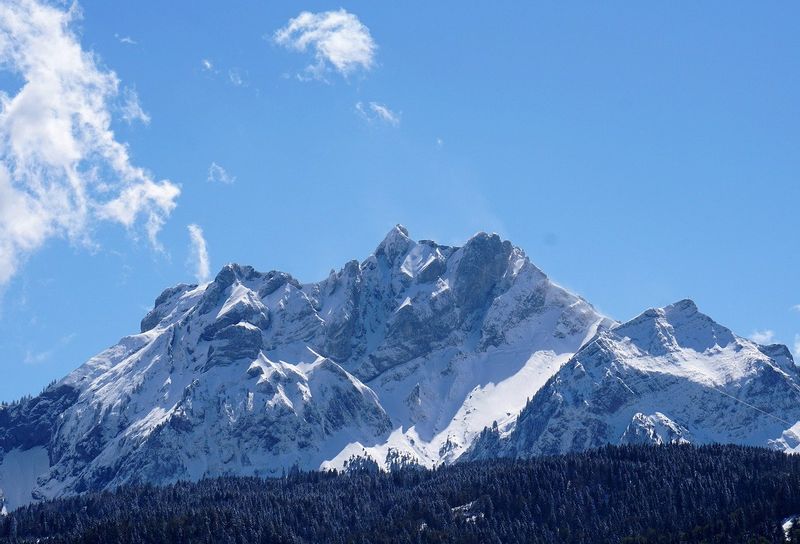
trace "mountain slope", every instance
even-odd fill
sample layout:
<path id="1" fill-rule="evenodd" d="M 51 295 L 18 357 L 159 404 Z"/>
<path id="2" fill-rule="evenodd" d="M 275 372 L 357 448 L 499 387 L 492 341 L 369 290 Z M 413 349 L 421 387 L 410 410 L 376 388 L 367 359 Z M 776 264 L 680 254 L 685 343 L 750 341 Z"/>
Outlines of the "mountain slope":
<path id="1" fill-rule="evenodd" d="M 367 455 L 386 465 L 413 460 L 427 466 L 456 459 L 483 428 L 495 421 L 508 425 L 540 386 L 592 336 L 613 324 L 582 299 L 553 284 L 518 248 L 494 235 L 478 233 L 461 248 L 410 239 L 405 228 L 395 227 L 364 262 L 352 261 L 319 283 L 302 284 L 283 272 L 260 273 L 248 266 L 226 265 L 209 285 L 179 285 L 163 292 L 141 324 L 141 332 L 121 340 L 34 399 L 0 409 L 0 485 L 10 509 L 25 502 L 138 482 L 164 483 L 216 475 L 274 475 L 295 465 L 308 469 L 344 465 L 353 455 Z"/>
<path id="2" fill-rule="evenodd" d="M 636 318 L 611 330 L 603 331 L 576 354 L 538 392 L 512 425 L 485 431 L 465 458 L 473 459 L 503 456 L 522 457 L 581 450 L 606 444 L 690 442 L 700 444 L 717 442 L 769 446 L 788 451 L 797 446 L 796 422 L 800 419 L 800 375 L 787 349 L 781 345 L 761 346 L 737 336 L 698 311 L 693 302 L 685 300 L 664 308 L 648 310 Z"/>

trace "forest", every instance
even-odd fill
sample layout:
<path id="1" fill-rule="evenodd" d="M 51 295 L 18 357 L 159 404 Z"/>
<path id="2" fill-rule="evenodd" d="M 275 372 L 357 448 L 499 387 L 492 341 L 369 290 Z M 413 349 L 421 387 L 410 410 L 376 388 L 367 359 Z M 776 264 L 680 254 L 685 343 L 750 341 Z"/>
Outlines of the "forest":
<path id="1" fill-rule="evenodd" d="M 0 518 L 0 542 L 95 543 L 99 544 L 178 543 L 574 543 L 666 544 L 671 543 L 800 543 L 800 524 L 785 533 L 781 523 L 800 513 L 800 457 L 759 448 L 724 445 L 701 446 L 671 445 L 667 446 L 610 446 L 581 453 L 524 460 L 497 460 L 456 464 L 430 470 L 411 465 L 384 472 L 371 462 L 352 463 L 346 472 L 305 472 L 295 469 L 280 478 L 224 477 L 157 487 L 130 484 L 110 492 L 93 493 L 22 507 Z"/>

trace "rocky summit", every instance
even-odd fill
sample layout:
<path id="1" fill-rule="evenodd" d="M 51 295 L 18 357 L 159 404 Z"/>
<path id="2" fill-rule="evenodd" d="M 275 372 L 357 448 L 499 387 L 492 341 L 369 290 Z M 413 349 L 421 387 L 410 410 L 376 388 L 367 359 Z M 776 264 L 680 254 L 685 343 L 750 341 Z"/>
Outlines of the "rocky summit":
<path id="1" fill-rule="evenodd" d="M 690 300 L 650 311 L 623 325 L 599 314 L 589 303 L 552 282 L 518 247 L 494 234 L 478 233 L 459 248 L 411 238 L 405 228 L 397 225 L 364 261 L 351 261 L 322 281 L 304 284 L 283 271 L 259 272 L 248 266 L 226 265 L 208 285 L 178 285 L 164 291 L 141 323 L 140 332 L 121 340 L 36 397 L 0 408 L 0 484 L 7 509 L 34 501 L 139 482 L 160 484 L 220 475 L 278 476 L 295 466 L 307 469 L 343 468 L 354 459 L 370 458 L 386 469 L 411 462 L 426 466 L 487 457 L 522 457 L 584 449 L 608 443 L 731 442 L 793 450 L 800 441 L 800 379 L 788 350 L 782 346 L 761 346 L 739 337 L 699 312 Z"/>

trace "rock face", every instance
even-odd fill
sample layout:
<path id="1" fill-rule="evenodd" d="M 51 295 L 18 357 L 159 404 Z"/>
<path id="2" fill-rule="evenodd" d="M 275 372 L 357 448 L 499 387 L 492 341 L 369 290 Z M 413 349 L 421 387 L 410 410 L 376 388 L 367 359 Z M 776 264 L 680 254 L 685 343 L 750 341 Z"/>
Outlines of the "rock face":
<path id="1" fill-rule="evenodd" d="M 775 447 L 787 451 L 797 447 L 797 423 L 800 418 L 800 375 L 787 349 L 780 345 L 762 346 L 737 336 L 698 311 L 693 302 L 684 300 L 665 308 L 649 310 L 627 323 L 601 332 L 564 365 L 538 392 L 516 420 L 505 429 L 498 428 L 485 430 L 466 456 L 469 460 L 500 456 L 522 457 L 582 450 L 610 443 L 735 443 Z"/>
<path id="2" fill-rule="evenodd" d="M 552 283 L 518 248 L 494 235 L 478 233 L 462 247 L 443 246 L 430 241 L 413 241 L 403 227 L 395 227 L 364 262 L 351 261 L 321 282 L 304 284 L 281 272 L 261 273 L 248 266 L 226 265 L 208 285 L 181 285 L 165 290 L 142 321 L 140 333 L 121 340 L 34 399 L 0 409 L 0 484 L 10 509 L 29 501 L 138 482 L 164 483 L 224 474 L 278 475 L 296 465 L 304 468 L 341 467 L 354 456 L 370 456 L 383 466 L 394 466 L 398 459 L 428 466 L 457 459 L 483 428 L 495 422 L 508 426 L 530 398 L 589 338 L 615 324 L 597 313 L 587 302 Z M 14 477 L 21 463 L 25 477 Z"/>

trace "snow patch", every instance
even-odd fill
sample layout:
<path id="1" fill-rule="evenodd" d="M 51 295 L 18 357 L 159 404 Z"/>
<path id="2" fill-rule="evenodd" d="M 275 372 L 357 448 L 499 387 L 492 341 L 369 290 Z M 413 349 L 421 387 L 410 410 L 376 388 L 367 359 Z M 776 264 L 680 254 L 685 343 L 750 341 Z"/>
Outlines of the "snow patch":
<path id="1" fill-rule="evenodd" d="M 0 489 L 4 498 L 3 508 L 9 511 L 31 502 L 32 498 L 31 494 L 36 487 L 37 478 L 47 472 L 50 468 L 49 457 L 46 447 L 35 447 L 27 450 L 14 449 L 4 454 L 0 469 Z"/>
<path id="2" fill-rule="evenodd" d="M 784 533 L 786 541 L 789 542 L 790 540 L 790 532 L 800 517 L 796 515 L 797 516 L 792 516 L 787 518 L 782 521 L 782 526 Z"/>

